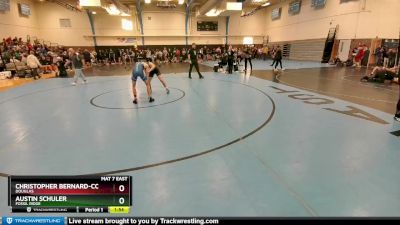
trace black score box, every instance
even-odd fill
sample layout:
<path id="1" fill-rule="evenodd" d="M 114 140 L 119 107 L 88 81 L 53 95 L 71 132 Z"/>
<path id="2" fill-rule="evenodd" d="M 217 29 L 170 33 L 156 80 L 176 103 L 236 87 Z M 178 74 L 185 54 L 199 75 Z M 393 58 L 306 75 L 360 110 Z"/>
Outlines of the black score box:
<path id="1" fill-rule="evenodd" d="M 38 212 L 48 210 L 48 212 L 69 212 L 73 209 L 69 207 L 79 207 L 84 206 L 88 208 L 85 212 L 90 213 L 106 213 L 110 211 L 109 208 L 101 208 L 104 206 L 117 206 L 122 207 L 122 211 L 120 208 L 111 211 L 115 213 L 125 213 L 127 207 L 132 206 L 132 181 L 131 176 L 8 176 L 8 205 L 13 208 L 15 207 L 15 211 L 24 211 L 30 209 L 34 209 Z"/>

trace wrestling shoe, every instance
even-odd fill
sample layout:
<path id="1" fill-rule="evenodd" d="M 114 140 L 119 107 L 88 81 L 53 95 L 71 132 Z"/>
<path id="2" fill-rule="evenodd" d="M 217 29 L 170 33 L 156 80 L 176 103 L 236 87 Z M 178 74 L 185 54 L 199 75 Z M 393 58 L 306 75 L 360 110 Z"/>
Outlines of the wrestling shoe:
<path id="1" fill-rule="evenodd" d="M 150 96 L 149 101 L 150 103 L 155 101 L 155 99 L 151 97 Z"/>

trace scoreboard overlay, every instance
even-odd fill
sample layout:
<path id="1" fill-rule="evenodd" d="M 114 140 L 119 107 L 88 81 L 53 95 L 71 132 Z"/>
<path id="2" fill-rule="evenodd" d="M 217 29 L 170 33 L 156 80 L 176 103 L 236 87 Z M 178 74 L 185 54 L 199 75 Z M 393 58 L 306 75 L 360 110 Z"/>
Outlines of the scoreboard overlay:
<path id="1" fill-rule="evenodd" d="M 88 213 L 127 213 L 132 205 L 132 180 L 131 176 L 40 176 L 8 176 L 8 206 L 11 206 L 11 211 L 17 213 L 19 212 L 24 213 L 28 212 L 37 213 L 58 213 L 62 212 L 79 213 L 83 212 Z"/>

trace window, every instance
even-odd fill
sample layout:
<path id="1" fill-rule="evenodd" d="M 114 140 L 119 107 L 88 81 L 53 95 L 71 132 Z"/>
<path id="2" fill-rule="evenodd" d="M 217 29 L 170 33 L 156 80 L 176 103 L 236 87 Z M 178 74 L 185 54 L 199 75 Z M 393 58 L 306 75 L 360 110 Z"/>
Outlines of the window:
<path id="1" fill-rule="evenodd" d="M 243 44 L 246 45 L 253 45 L 253 37 L 244 37 L 243 40 Z"/>
<path id="2" fill-rule="evenodd" d="M 122 21 L 122 29 L 125 30 L 133 30 L 133 22 L 131 20 L 125 19 L 120 20 Z"/>
<path id="3" fill-rule="evenodd" d="M 282 8 L 280 7 L 281 8 L 276 8 L 272 10 L 271 15 L 272 20 L 275 20 L 280 18 L 281 16 L 281 12 Z"/>
<path id="4" fill-rule="evenodd" d="M 294 1 L 289 3 L 289 8 L 288 12 L 290 15 L 294 15 L 299 13 L 300 12 L 301 2 L 302 1 Z"/>
<path id="5" fill-rule="evenodd" d="M 71 20 L 67 18 L 61 18 L 63 19 L 59 19 L 60 27 L 63 28 L 67 28 L 71 27 Z"/>

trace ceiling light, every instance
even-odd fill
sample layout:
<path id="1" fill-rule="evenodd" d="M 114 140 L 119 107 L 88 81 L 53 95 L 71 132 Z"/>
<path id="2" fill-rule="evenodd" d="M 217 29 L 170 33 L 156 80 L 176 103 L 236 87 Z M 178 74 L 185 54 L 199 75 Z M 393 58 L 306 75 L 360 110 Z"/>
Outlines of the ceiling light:
<path id="1" fill-rule="evenodd" d="M 184 0 L 178 0 L 178 4 L 180 5 L 184 4 Z"/>
<path id="2" fill-rule="evenodd" d="M 83 7 L 87 6 L 85 7 L 101 7 L 101 0 L 80 0 L 79 2 L 79 6 Z"/>
<path id="3" fill-rule="evenodd" d="M 222 13 L 216 9 L 212 9 L 205 14 L 205 15 L 209 17 L 215 17 L 220 15 L 218 14 Z"/>
<path id="4" fill-rule="evenodd" d="M 151 0 L 145 0 L 146 5 L 147 4 L 150 4 L 151 2 Z"/>
<path id="5" fill-rule="evenodd" d="M 108 14 L 113 15 L 120 15 L 121 11 L 120 13 L 120 10 L 113 4 L 109 5 L 108 7 L 104 7 L 105 9 L 108 13 Z"/>
<path id="6" fill-rule="evenodd" d="M 262 7 L 268 6 L 272 3 L 269 2 L 267 2 L 263 4 Z"/>
<path id="7" fill-rule="evenodd" d="M 238 11 L 242 10 L 242 3 L 240 2 L 227 2 L 226 5 L 226 10 L 236 10 Z"/>
<path id="8" fill-rule="evenodd" d="M 98 13 L 94 11 L 93 12 L 92 10 L 92 14 L 95 15 Z"/>

